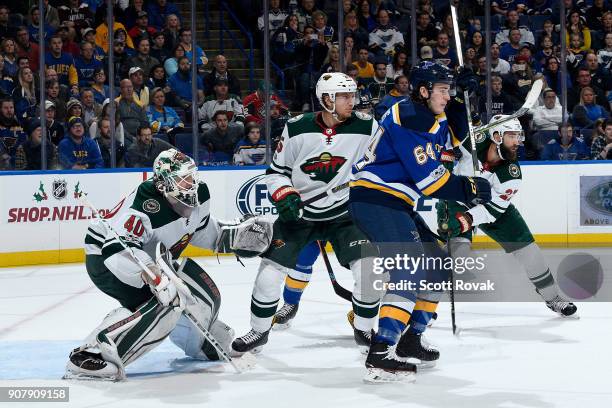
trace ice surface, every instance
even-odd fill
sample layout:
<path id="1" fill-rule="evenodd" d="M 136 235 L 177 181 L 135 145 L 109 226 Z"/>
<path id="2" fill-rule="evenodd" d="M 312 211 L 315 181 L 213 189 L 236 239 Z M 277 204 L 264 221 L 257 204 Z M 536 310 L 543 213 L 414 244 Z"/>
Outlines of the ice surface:
<path id="1" fill-rule="evenodd" d="M 168 340 L 146 356 L 127 367 L 128 381 L 120 383 L 60 381 L 68 354 L 117 304 L 93 286 L 81 264 L 0 269 L 0 386 L 70 386 L 70 403 L 43 404 L 52 407 L 239 407 L 377 407 L 581 407 L 607 407 L 612 405 L 611 370 L 612 309 L 610 303 L 579 303 L 580 320 L 561 319 L 540 303 L 462 303 L 457 305 L 458 323 L 462 329 L 460 337 L 453 337 L 450 328 L 449 304 L 440 304 L 438 322 L 427 333 L 427 339 L 441 349 L 441 359 L 436 368 L 419 371 L 416 384 L 362 384 L 364 358 L 356 348 L 345 316 L 351 305 L 334 294 L 320 259 L 315 266 L 313 278 L 303 297 L 298 315 L 289 330 L 272 332 L 269 342 L 257 359 L 257 368 L 237 376 L 227 364 L 200 362 L 188 359 Z M 222 294 L 221 318 L 242 335 L 249 329 L 250 295 L 259 260 L 246 260 L 244 268 L 230 257 L 223 257 L 219 265 L 214 257 L 197 259 L 217 282 Z M 332 254 L 331 259 L 340 283 L 351 289 L 351 274 L 339 266 Z M 527 279 L 522 271 L 516 279 Z"/>

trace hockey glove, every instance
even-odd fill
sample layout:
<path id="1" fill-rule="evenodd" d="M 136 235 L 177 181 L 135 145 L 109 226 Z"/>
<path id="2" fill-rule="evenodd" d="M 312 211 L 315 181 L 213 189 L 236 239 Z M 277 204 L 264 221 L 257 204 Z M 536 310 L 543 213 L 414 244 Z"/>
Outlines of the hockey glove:
<path id="1" fill-rule="evenodd" d="M 467 177 L 468 182 L 466 185 L 468 186 L 468 190 L 466 195 L 468 199 L 468 203 L 470 203 L 474 205 L 483 204 L 490 201 L 492 197 L 491 192 L 491 187 L 489 183 L 486 179 L 479 177 Z"/>
<path id="2" fill-rule="evenodd" d="M 293 222 L 299 220 L 302 215 L 301 203 L 302 204 L 301 198 L 297 190 L 291 186 L 283 186 L 276 190 L 272 195 L 272 200 L 278 211 L 280 220 L 284 222 Z"/>
<path id="3" fill-rule="evenodd" d="M 454 216 L 450 216 L 447 223 L 442 223 L 439 230 L 440 234 L 448 239 L 459 236 L 460 235 L 471 230 L 472 226 L 473 219 L 471 215 L 467 212 L 456 212 Z"/>
<path id="4" fill-rule="evenodd" d="M 458 94 L 462 97 L 465 90 L 467 90 L 471 94 L 475 92 L 480 88 L 479 79 L 474 73 L 471 68 L 462 67 L 460 68 L 456 78 L 457 90 Z"/>

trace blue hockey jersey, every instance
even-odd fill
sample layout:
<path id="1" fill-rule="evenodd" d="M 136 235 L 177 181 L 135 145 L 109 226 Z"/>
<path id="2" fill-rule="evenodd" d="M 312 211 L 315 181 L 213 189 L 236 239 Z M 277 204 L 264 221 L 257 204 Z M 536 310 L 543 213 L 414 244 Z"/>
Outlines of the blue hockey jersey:
<path id="1" fill-rule="evenodd" d="M 363 194 L 377 196 L 377 201 L 388 199 L 387 203 L 397 202 L 398 199 L 412 207 L 421 195 L 431 195 L 447 183 L 452 176 L 439 161 L 442 150 L 456 146 L 459 142 L 451 130 L 445 113 L 435 115 L 424 105 L 412 103 L 408 98 L 396 103 L 382 116 L 378 130 L 363 158 L 353 166 L 353 177 L 351 183 L 351 195 Z"/>

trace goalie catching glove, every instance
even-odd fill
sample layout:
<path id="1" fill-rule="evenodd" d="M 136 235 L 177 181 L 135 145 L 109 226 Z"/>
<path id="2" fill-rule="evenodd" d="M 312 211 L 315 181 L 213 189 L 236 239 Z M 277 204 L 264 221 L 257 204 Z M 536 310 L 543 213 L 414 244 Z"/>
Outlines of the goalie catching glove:
<path id="1" fill-rule="evenodd" d="M 265 252 L 269 247 L 272 240 L 272 222 L 267 220 L 262 217 L 256 217 L 252 216 L 246 216 L 241 220 L 230 222 L 219 221 L 221 229 L 216 245 L 216 252 L 223 253 L 233 253 L 239 257 L 249 258 L 258 256 Z"/>

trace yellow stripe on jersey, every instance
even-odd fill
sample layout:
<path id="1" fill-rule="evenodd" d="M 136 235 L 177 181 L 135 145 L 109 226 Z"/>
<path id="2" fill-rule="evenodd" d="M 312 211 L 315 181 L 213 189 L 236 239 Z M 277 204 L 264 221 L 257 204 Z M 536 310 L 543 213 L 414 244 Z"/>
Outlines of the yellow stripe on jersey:
<path id="1" fill-rule="evenodd" d="M 397 103 L 392 106 L 392 112 L 394 121 L 396 124 L 401 126 L 400 116 L 399 111 L 399 103 Z"/>
<path id="2" fill-rule="evenodd" d="M 287 276 L 285 283 L 289 288 L 295 289 L 299 289 L 303 290 L 308 284 L 308 282 L 294 279 L 289 276 Z"/>
<path id="3" fill-rule="evenodd" d="M 406 202 L 412 206 L 415 205 L 414 201 L 408 197 L 405 193 L 399 192 L 388 187 L 370 182 L 365 180 L 358 180 L 352 181 L 349 184 L 350 187 L 363 187 L 368 188 L 375 189 L 380 191 L 394 196 L 401 199 Z"/>
<path id="4" fill-rule="evenodd" d="M 444 175 L 424 189 L 422 190 L 423 194 L 428 195 L 430 195 L 436 191 L 440 188 L 447 182 L 450 177 L 450 172 L 446 171 L 445 171 Z"/>
<path id="5" fill-rule="evenodd" d="M 406 325 L 410 319 L 410 313 L 404 310 L 394 306 L 388 305 L 383 305 L 380 310 L 379 315 L 379 319 L 386 318 L 391 318 L 400 321 Z"/>
<path id="6" fill-rule="evenodd" d="M 429 130 L 428 132 L 432 134 L 436 134 L 440 127 L 439 123 L 436 120 L 433 125 Z"/>
<path id="7" fill-rule="evenodd" d="M 457 147 L 458 146 L 462 144 L 456 136 L 454 132 L 450 127 L 449 125 L 449 129 L 451 136 L 451 142 L 453 147 Z"/>
<path id="8" fill-rule="evenodd" d="M 414 311 L 419 310 L 424 311 L 430 313 L 434 313 L 438 307 L 438 303 L 431 302 L 426 300 L 418 299 L 415 305 Z"/>

